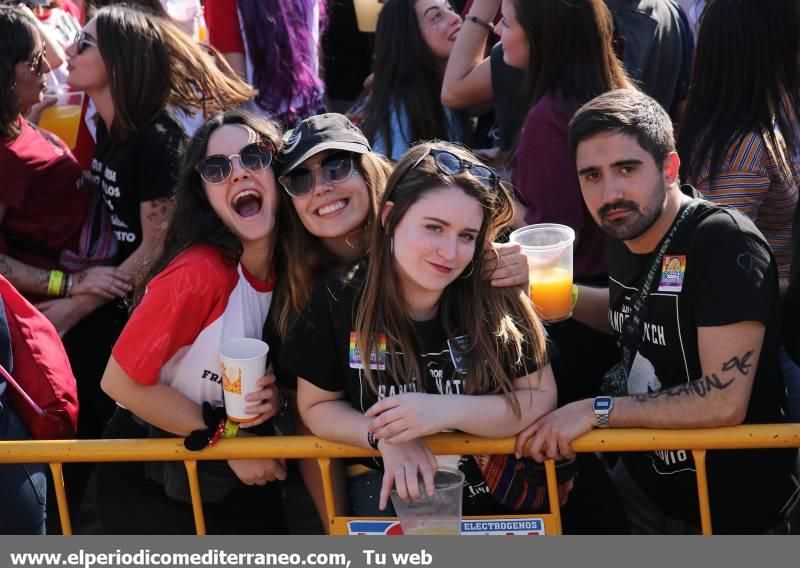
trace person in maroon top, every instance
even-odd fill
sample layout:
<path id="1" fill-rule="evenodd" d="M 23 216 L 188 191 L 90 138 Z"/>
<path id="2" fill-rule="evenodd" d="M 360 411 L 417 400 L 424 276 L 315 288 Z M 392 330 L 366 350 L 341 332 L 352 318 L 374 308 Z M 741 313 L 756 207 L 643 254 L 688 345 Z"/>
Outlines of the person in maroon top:
<path id="1" fill-rule="evenodd" d="M 23 118 L 24 113 L 41 100 L 44 86 L 44 74 L 50 71 L 41 37 L 30 17 L 16 7 L 0 6 L 0 84 L 12 85 L 0 97 L 0 170 L 3 180 L 3 190 L 0 196 L 0 272 L 31 300 L 38 301 L 50 296 L 91 293 L 108 298 L 125 294 L 126 278 L 114 268 L 106 267 L 89 268 L 68 278 L 58 261 L 63 250 L 77 251 L 82 226 L 87 214 L 90 194 L 83 188 L 81 169 L 66 145 L 54 135 L 41 130 Z M 57 290 L 53 272 L 64 272 Z"/>
<path id="2" fill-rule="evenodd" d="M 583 202 L 574 161 L 568 144 L 567 129 L 570 118 L 582 104 L 609 90 L 630 87 L 631 83 L 613 50 L 613 25 L 610 13 L 602 0 L 538 0 L 503 0 L 500 29 L 505 63 L 527 73 L 529 110 L 516 146 L 513 181 L 522 202 L 516 211 L 515 226 L 542 223 L 559 223 L 572 227 L 578 236 L 574 252 L 574 280 L 585 284 L 606 282 L 607 270 L 604 254 L 604 236 Z M 615 344 L 609 337 L 573 320 L 548 325 L 547 329 L 560 354 L 554 363 L 560 405 L 597 394 L 602 376 L 614 363 Z M 622 524 L 618 502 L 600 500 L 613 494 L 606 476 L 591 454 L 579 457 L 579 473 L 583 483 L 578 483 L 565 512 L 565 529 L 572 533 L 614 531 Z"/>

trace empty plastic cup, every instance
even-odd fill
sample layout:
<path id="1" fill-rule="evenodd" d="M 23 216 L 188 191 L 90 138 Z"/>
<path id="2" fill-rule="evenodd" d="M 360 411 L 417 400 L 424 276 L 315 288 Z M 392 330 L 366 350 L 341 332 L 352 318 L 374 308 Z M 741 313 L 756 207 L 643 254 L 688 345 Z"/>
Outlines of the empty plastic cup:
<path id="1" fill-rule="evenodd" d="M 269 346 L 261 340 L 249 338 L 239 338 L 226 341 L 220 347 L 220 358 L 223 392 L 227 416 L 231 421 L 240 422 L 247 422 L 253 420 L 259 416 L 246 411 L 246 407 L 255 404 L 244 400 L 247 394 L 258 391 L 257 381 L 265 374 Z"/>
<path id="2" fill-rule="evenodd" d="M 568 319 L 572 314 L 573 252 L 575 233 L 573 229 L 567 226 L 558 224 L 535 224 L 516 230 L 510 236 L 510 241 L 522 245 L 523 251 L 529 260 L 530 273 L 529 286 L 530 297 L 540 317 L 544 320 L 552 322 Z"/>
<path id="3" fill-rule="evenodd" d="M 401 526 L 405 535 L 459 535 L 461 527 L 464 473 L 455 468 L 440 466 L 434 477 L 435 492 L 433 496 L 428 497 L 420 479 L 420 492 L 423 496 L 422 500 L 416 501 L 403 502 L 399 497 L 396 490 L 392 491 L 391 497 L 394 508 L 398 515 Z"/>

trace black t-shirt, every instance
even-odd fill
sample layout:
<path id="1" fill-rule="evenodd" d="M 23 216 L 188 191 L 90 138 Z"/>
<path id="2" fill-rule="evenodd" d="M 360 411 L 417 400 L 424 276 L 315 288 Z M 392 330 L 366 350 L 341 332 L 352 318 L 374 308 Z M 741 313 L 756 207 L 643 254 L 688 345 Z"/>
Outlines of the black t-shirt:
<path id="1" fill-rule="evenodd" d="M 139 132 L 121 144 L 113 144 L 104 123 L 99 119 L 97 131 L 97 142 L 91 166 L 92 180 L 102 192 L 105 201 L 111 212 L 115 235 L 119 244 L 118 262 L 123 261 L 139 247 L 142 237 L 140 203 L 172 196 L 186 140 L 186 136 L 181 126 L 165 111 Z"/>
<path id="2" fill-rule="evenodd" d="M 662 270 L 656 274 L 647 303 L 643 341 L 633 361 L 628 382 L 628 394 L 652 393 L 702 378 L 697 327 L 721 326 L 744 321 L 759 321 L 767 326 L 748 408 L 745 423 L 782 423 L 782 407 L 785 403 L 782 376 L 778 362 L 778 298 L 776 265 L 766 241 L 750 220 L 735 211 L 702 201 L 679 228 L 662 261 Z M 791 472 L 795 450 L 761 450 L 755 451 L 710 452 L 707 457 L 710 497 L 715 529 L 724 532 L 770 528 L 777 522 L 779 509 L 792 492 Z M 670 515 L 699 525 L 695 467 L 689 450 L 624 454 L 624 459 L 632 475 L 654 502 Z M 612 327 L 619 333 L 625 316 L 632 306 L 632 296 L 640 290 L 660 246 L 651 254 L 639 255 L 631 253 L 622 241 L 608 239 L 606 252 L 609 268 L 610 303 L 609 318 Z"/>
<path id="3" fill-rule="evenodd" d="M 525 75 L 523 71 L 505 64 L 502 44 L 498 42 L 491 50 L 490 57 L 491 78 L 493 91 L 493 107 L 499 135 L 499 146 L 501 150 L 508 151 L 512 149 L 525 119 L 528 109 L 524 95 Z"/>
<path id="4" fill-rule="evenodd" d="M 365 260 L 356 265 L 342 277 L 325 278 L 315 286 L 309 304 L 292 327 L 282 347 L 280 362 L 285 370 L 312 383 L 319 388 L 333 392 L 344 391 L 346 399 L 359 411 L 364 412 L 381 399 L 405 392 L 423 392 L 431 394 L 464 394 L 467 380 L 463 347 L 467 338 L 462 336 L 447 337 L 439 320 L 415 322 L 416 339 L 419 347 L 418 364 L 423 376 L 419 381 L 420 387 L 413 380 L 396 382 L 390 377 L 382 377 L 383 373 L 378 373 L 378 393 L 374 392 L 363 379 L 362 363 L 357 351 L 353 323 L 356 304 L 367 266 Z M 494 500 L 487 488 L 476 462 L 469 455 L 452 459 L 465 474 L 464 503 L 464 514 L 478 515 L 506 512 Z M 373 369 L 380 370 L 390 366 L 389 357 L 403 355 L 382 347 L 372 360 Z M 528 355 L 524 364 L 530 373 L 536 369 L 534 359 Z M 361 462 L 373 468 L 382 467 L 378 459 Z"/>

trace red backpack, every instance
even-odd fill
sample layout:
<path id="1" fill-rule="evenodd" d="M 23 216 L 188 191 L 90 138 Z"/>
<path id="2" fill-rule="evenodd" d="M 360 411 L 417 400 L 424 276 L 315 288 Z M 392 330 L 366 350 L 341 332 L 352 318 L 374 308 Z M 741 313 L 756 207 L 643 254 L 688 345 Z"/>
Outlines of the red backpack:
<path id="1" fill-rule="evenodd" d="M 14 409 L 28 428 L 33 439 L 57 439 L 74 437 L 76 433 L 78 412 L 77 385 L 66 353 L 57 332 L 51 322 L 21 295 L 8 280 L 0 275 L 0 325 L 7 322 L 10 354 L 0 367 L 0 372 L 8 384 L 7 394 Z"/>

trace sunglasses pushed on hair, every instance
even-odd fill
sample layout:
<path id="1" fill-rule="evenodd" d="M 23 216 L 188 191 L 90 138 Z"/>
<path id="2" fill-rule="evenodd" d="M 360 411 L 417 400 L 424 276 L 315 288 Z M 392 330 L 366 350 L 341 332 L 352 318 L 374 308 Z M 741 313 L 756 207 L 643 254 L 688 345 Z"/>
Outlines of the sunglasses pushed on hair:
<path id="1" fill-rule="evenodd" d="M 252 143 L 243 147 L 238 154 L 233 154 L 228 156 L 220 154 L 211 155 L 202 160 L 195 165 L 195 169 L 206 183 L 213 184 L 219 184 L 225 182 L 231 177 L 233 170 L 232 158 L 238 158 L 243 168 L 252 173 L 263 171 L 271 165 L 273 157 L 272 151 L 261 143 Z"/>
<path id="2" fill-rule="evenodd" d="M 311 194 L 317 183 L 315 171 L 318 167 L 322 179 L 331 183 L 339 183 L 351 176 L 354 171 L 353 155 L 347 152 L 336 152 L 324 158 L 318 166 L 313 168 L 301 167 L 296 168 L 289 173 L 279 178 L 280 183 L 288 194 L 295 198 L 302 198 Z"/>
<path id="3" fill-rule="evenodd" d="M 429 156 L 433 158 L 438 169 L 443 173 L 447 175 L 456 175 L 461 173 L 467 171 L 485 186 L 494 189 L 496 188 L 499 180 L 498 174 L 492 169 L 484 165 L 460 158 L 450 151 L 430 148 L 413 164 L 409 171 L 415 169 L 421 164 L 423 160 Z"/>

